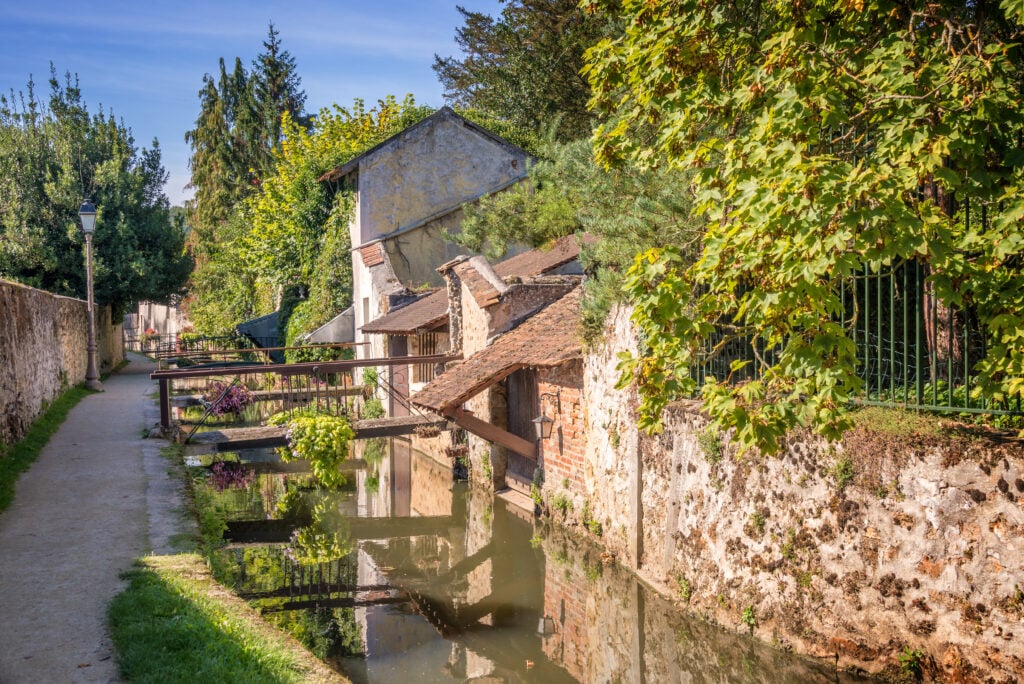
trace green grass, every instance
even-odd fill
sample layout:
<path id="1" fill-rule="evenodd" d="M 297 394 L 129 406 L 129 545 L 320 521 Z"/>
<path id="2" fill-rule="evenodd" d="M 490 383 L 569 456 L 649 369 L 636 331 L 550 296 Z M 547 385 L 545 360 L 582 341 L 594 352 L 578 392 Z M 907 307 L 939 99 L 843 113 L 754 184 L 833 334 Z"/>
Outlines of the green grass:
<path id="1" fill-rule="evenodd" d="M 942 418 L 931 413 L 907 410 L 896 408 L 872 407 L 866 407 L 854 411 L 851 416 L 855 426 L 863 426 L 875 431 L 889 433 L 900 436 L 908 436 L 916 434 L 941 434 L 940 425 Z"/>
<path id="2" fill-rule="evenodd" d="M 131 682 L 189 683 L 345 681 L 333 674 L 295 641 L 285 637 L 261 620 L 256 612 L 213 580 L 202 557 L 194 554 L 142 558 L 125 576 L 129 585 L 108 607 L 108 619 L 117 653 L 120 676 Z"/>
<path id="3" fill-rule="evenodd" d="M 37 458 L 49 440 L 66 418 L 69 412 L 77 403 L 91 392 L 80 385 L 67 390 L 50 404 L 42 414 L 36 419 L 23 439 L 6 447 L 0 444 L 0 512 L 6 510 L 13 500 L 15 484 L 21 473 L 25 472 Z"/>

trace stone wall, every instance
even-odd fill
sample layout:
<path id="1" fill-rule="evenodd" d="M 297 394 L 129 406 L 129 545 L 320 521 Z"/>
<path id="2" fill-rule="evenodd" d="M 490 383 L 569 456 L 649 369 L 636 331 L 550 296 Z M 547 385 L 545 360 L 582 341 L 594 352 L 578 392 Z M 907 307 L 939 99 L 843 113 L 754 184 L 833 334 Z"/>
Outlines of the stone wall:
<path id="1" fill-rule="evenodd" d="M 686 596 L 691 610 L 734 630 L 752 628 L 757 637 L 800 652 L 838 661 L 839 666 L 897 673 L 904 649 L 921 649 L 926 680 L 1015 682 L 1024 677 L 1024 449 L 1019 442 L 944 420 L 876 409 L 838 444 L 829 444 L 809 434 L 793 434 L 780 457 L 739 453 L 728 437 L 711 431 L 697 403 L 673 406 L 665 415 L 665 432 L 653 438 L 636 432 L 632 391 L 614 389 L 616 350 L 630 344 L 626 312 L 614 313 L 606 342 L 586 360 L 584 385 L 588 446 L 581 466 L 585 475 L 581 493 L 592 517 L 603 524 L 602 544 L 667 596 Z M 555 490 L 545 492 L 549 511 Z"/>
<path id="2" fill-rule="evenodd" d="M 83 382 L 86 370 L 87 306 L 84 301 L 54 295 L 7 281 L 0 281 L 0 444 L 9 444 L 21 438 L 46 405 L 68 387 Z M 101 372 L 109 369 L 123 358 L 121 325 L 112 325 L 109 308 L 97 309 L 97 346 Z"/>

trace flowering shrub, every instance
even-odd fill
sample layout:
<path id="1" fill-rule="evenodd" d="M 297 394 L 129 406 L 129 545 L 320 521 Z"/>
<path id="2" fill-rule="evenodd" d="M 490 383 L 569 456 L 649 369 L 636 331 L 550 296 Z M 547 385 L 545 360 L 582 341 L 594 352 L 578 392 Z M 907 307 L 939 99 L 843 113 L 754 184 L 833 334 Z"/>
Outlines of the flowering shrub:
<path id="1" fill-rule="evenodd" d="M 241 463 L 235 462 L 217 461 L 211 465 L 207 478 L 217 491 L 223 491 L 227 489 L 239 489 L 248 487 L 255 480 L 255 472 Z"/>
<path id="2" fill-rule="evenodd" d="M 211 413 L 216 416 L 221 416 L 231 413 L 237 416 L 248 406 L 254 402 L 254 398 L 251 392 L 243 385 L 234 384 L 229 386 L 225 383 L 216 380 L 203 397 L 204 401 L 211 403 L 215 402 L 224 394 L 223 398 L 211 408 Z"/>

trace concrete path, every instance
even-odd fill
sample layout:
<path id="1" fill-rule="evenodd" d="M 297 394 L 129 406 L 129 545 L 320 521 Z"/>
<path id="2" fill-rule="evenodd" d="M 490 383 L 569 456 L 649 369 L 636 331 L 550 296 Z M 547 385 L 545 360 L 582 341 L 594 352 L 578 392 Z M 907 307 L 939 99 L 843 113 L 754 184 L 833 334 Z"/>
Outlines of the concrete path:
<path id="1" fill-rule="evenodd" d="M 156 365 L 140 355 L 129 354 L 130 364 L 104 382 L 104 392 L 86 397 L 75 407 L 28 472 L 19 478 L 12 507 L 0 514 L 0 684 L 118 682 L 114 655 L 105 620 L 106 605 L 125 586 L 119 576 L 140 555 L 171 552 L 173 537 L 187 528 L 180 506 L 180 482 L 169 473 L 170 465 L 160 453 L 165 441 L 145 438 L 145 432 L 159 422 L 154 394 L 157 384 L 148 377 Z"/>

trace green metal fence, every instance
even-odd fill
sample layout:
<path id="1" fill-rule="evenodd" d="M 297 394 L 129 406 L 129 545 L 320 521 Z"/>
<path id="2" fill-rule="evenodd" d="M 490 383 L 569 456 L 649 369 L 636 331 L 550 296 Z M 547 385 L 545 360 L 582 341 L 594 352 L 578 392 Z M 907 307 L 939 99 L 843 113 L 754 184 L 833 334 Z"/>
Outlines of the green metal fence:
<path id="1" fill-rule="evenodd" d="M 1022 414 L 1021 397 L 999 403 L 971 397 L 977 381 L 975 366 L 986 355 L 986 335 L 973 309 L 946 306 L 935 297 L 928 279 L 928 267 L 914 260 L 882 273 L 866 270 L 840 284 L 844 326 L 857 349 L 859 375 L 863 382 L 863 394 L 857 401 L 867 404 L 963 413 Z M 721 381 L 741 382 L 761 376 L 766 367 L 777 362 L 781 347 L 770 348 L 761 340 L 748 337 L 727 338 L 723 333 L 712 337 L 705 348 L 708 360 L 692 369 L 699 385 L 709 376 Z M 736 360 L 749 361 L 742 369 L 733 370 L 730 365 Z"/>

